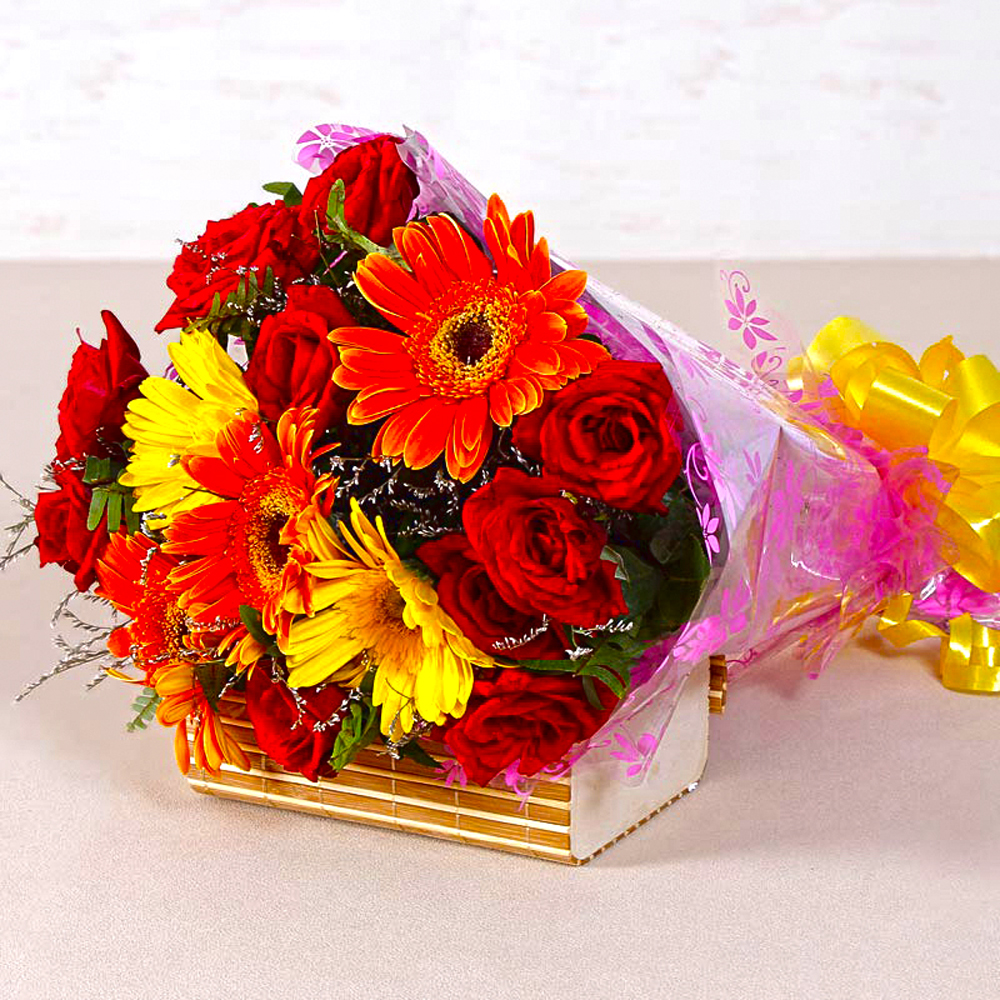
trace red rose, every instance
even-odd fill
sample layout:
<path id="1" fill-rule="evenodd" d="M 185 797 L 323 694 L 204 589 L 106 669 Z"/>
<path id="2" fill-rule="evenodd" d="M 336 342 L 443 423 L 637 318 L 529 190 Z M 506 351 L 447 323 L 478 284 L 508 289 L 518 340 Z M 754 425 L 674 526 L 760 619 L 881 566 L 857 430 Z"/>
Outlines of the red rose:
<path id="1" fill-rule="evenodd" d="M 115 316 L 105 309 L 101 314 L 108 335 L 96 348 L 82 341 L 74 353 L 65 389 L 59 404 L 59 419 L 60 434 L 56 444 L 57 459 L 64 462 L 72 458 L 81 459 L 89 455 L 107 457 L 113 453 L 113 445 L 123 441 L 122 427 L 126 405 L 138 395 L 138 386 L 148 374 L 141 363 L 138 347 Z"/>
<path id="2" fill-rule="evenodd" d="M 573 502 L 561 495 L 561 486 L 543 477 L 531 477 L 518 470 L 500 467 L 493 481 L 476 491 L 465 503 L 462 520 L 470 542 L 502 598 L 514 608 L 532 616 L 548 615 L 552 620 L 590 629 L 628 611 L 612 562 L 600 558 L 608 537 L 603 527 L 581 513 Z"/>
<path id="3" fill-rule="evenodd" d="M 385 247 L 391 243 L 393 228 L 404 224 L 408 219 L 413 202 L 419 191 L 419 186 L 413 173 L 401 160 L 396 149 L 399 139 L 382 136 L 352 146 L 339 153 L 331 165 L 307 183 L 300 210 L 307 225 L 314 231 L 318 220 L 326 230 L 326 216 L 330 192 L 337 179 L 343 180 L 345 185 L 344 215 L 349 226 L 375 243 Z"/>
<path id="4" fill-rule="evenodd" d="M 259 748 L 269 757 L 287 770 L 299 772 L 312 781 L 335 774 L 329 762 L 340 727 L 339 721 L 325 726 L 344 702 L 345 692 L 333 685 L 326 685 L 321 688 L 298 688 L 294 695 L 284 682 L 273 680 L 262 666 L 258 665 L 250 674 L 246 688 L 247 710 Z"/>
<path id="5" fill-rule="evenodd" d="M 519 761 L 518 772 L 527 777 L 561 760 L 574 744 L 591 736 L 606 722 L 617 701 L 610 689 L 599 683 L 594 686 L 604 706 L 600 710 L 589 703 L 578 677 L 567 675 L 538 675 L 525 670 L 510 668 L 498 670 L 493 679 L 476 679 L 465 714 L 447 727 L 443 740 L 469 776 L 479 785 L 485 785 L 514 761 Z"/>
<path id="6" fill-rule="evenodd" d="M 311 273 L 319 262 L 319 248 L 313 232 L 296 209 L 287 208 L 281 201 L 260 206 L 250 205 L 230 218 L 208 223 L 204 233 L 194 242 L 185 244 L 166 283 L 177 298 L 156 327 L 157 331 L 183 326 L 188 319 L 207 315 L 217 292 L 223 302 L 249 272 L 253 272 L 259 281 L 263 280 L 265 269 L 270 267 L 276 277 L 285 287 Z"/>
<path id="7" fill-rule="evenodd" d="M 465 535 L 455 533 L 424 544 L 415 553 L 438 578 L 436 588 L 441 606 L 454 620 L 474 645 L 485 652 L 504 655 L 513 659 L 559 659 L 565 657 L 565 643 L 554 628 L 538 615 L 527 614 L 512 607 L 501 597 Z M 520 644 L 509 641 L 532 637 Z"/>
<path id="8" fill-rule="evenodd" d="M 556 393 L 549 394 L 541 407 L 515 421 L 514 445 L 528 456 L 542 460 L 545 473 L 561 480 L 569 491 L 598 498 L 615 507 L 646 512 L 664 512 L 663 498 L 681 469 L 680 429 L 683 421 L 673 398 L 672 388 L 658 364 L 610 360 Z"/>
<path id="9" fill-rule="evenodd" d="M 339 363 L 338 351 L 328 338 L 329 330 L 357 324 L 333 289 L 316 285 L 292 285 L 288 290 L 287 304 L 282 312 L 266 317 L 262 323 L 245 376 L 247 383 L 259 402 L 261 414 L 274 422 L 291 406 L 312 406 L 319 411 L 318 422 L 321 430 L 341 420 L 351 396 L 332 382 L 332 373 Z"/>
<path id="10" fill-rule="evenodd" d="M 38 536 L 35 540 L 39 553 L 41 567 L 54 562 L 74 575 L 74 582 L 78 590 L 87 591 L 96 579 L 96 565 L 110 540 L 106 528 L 100 525 L 96 531 L 89 531 L 86 526 L 91 498 L 91 489 L 83 483 L 81 471 L 73 467 L 62 467 L 55 472 L 56 489 L 41 492 L 38 496 L 34 513 Z"/>

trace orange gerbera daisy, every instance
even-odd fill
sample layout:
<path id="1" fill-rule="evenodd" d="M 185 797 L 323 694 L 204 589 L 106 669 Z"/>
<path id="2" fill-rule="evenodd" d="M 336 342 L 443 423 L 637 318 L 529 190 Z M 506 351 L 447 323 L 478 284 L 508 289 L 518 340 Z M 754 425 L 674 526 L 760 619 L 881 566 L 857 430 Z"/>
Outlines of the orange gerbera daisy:
<path id="1" fill-rule="evenodd" d="M 98 567 L 99 587 L 97 593 L 131 620 L 113 631 L 107 643 L 111 653 L 120 658 L 131 657 L 136 667 L 144 673 L 143 679 L 130 681 L 154 688 L 162 700 L 156 714 L 161 724 L 176 727 L 175 756 L 182 773 L 188 772 L 187 722 L 190 716 L 195 725 L 194 744 L 197 765 L 216 773 L 223 760 L 240 767 L 249 768 L 248 758 L 224 728 L 195 675 L 196 660 L 207 651 L 211 656 L 227 630 L 227 623 L 213 629 L 199 629 L 178 603 L 177 595 L 168 589 L 169 574 L 179 565 L 147 536 L 114 534 Z M 130 680 L 124 673 L 115 675 Z"/>
<path id="2" fill-rule="evenodd" d="M 139 534 L 131 536 L 118 533 L 112 536 L 97 570 L 99 583 L 97 595 L 107 600 L 130 620 L 112 632 L 108 640 L 108 649 L 119 659 L 131 657 L 136 666 L 149 676 L 159 665 L 181 659 L 188 651 L 186 640 L 189 635 L 187 614 L 177 605 L 176 595 L 167 592 L 166 585 L 169 574 L 177 565 L 177 560 L 167 555 L 150 538 Z"/>
<path id="3" fill-rule="evenodd" d="M 157 709 L 157 719 L 163 726 L 176 726 L 174 745 L 175 758 L 182 773 L 188 774 L 190 762 L 187 739 L 189 718 L 194 724 L 194 759 L 196 766 L 215 774 L 219 773 L 223 761 L 244 770 L 250 770 L 250 761 L 238 743 L 225 729 L 221 718 L 215 710 L 196 676 L 194 665 L 189 663 L 166 664 L 154 673 L 151 683 L 162 700 Z"/>
<path id="4" fill-rule="evenodd" d="M 229 421 L 217 435 L 218 458 L 194 457 L 186 460 L 189 474 L 220 500 L 178 514 L 169 526 L 164 551 L 186 559 L 169 572 L 169 585 L 178 595 L 178 605 L 200 623 L 238 617 L 241 604 L 260 609 L 265 631 L 285 635 L 290 614 L 282 606 L 291 593 L 296 594 L 296 606 L 311 614 L 311 578 L 302 567 L 313 558 L 304 542 L 310 518 L 318 512 L 324 515 L 335 477 L 315 475 L 311 469 L 316 410 L 304 407 L 284 412 L 274 433 L 254 414 L 244 414 Z M 229 661 L 246 668 L 265 652 L 241 625 L 228 638 L 235 646 Z"/>
<path id="5" fill-rule="evenodd" d="M 466 482 L 479 470 L 491 443 L 494 425 L 509 426 L 514 418 L 540 406 L 545 392 L 559 389 L 610 355 L 599 343 L 579 337 L 587 329 L 588 315 L 575 300 L 585 291 L 586 273 L 574 269 L 553 276 L 545 239 L 535 242 L 533 214 L 525 212 L 511 220 L 502 200 L 491 196 L 483 233 L 494 263 L 449 215 L 439 215 L 395 229 L 394 240 L 408 270 L 380 253 L 369 254 L 358 266 L 354 280 L 365 298 L 404 335 L 368 328 L 342 328 L 331 332 L 330 339 L 340 347 L 340 366 L 334 371 L 334 382 L 358 393 L 348 409 L 348 421 L 359 426 L 387 417 L 373 444 L 373 456 L 401 459 L 411 468 L 424 468 L 444 454 L 449 474 Z"/>

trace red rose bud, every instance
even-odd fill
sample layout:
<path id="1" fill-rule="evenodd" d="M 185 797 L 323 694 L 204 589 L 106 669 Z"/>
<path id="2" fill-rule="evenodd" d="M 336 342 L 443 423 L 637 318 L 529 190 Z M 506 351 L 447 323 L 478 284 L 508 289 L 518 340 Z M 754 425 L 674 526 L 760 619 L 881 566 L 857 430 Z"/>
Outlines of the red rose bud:
<path id="1" fill-rule="evenodd" d="M 615 565 L 600 557 L 608 538 L 603 527 L 579 512 L 573 501 L 561 495 L 562 485 L 543 477 L 531 477 L 518 470 L 500 467 L 493 481 L 476 491 L 465 503 L 462 520 L 469 540 L 501 597 L 513 607 L 531 616 L 548 615 L 552 620 L 591 629 L 628 612 L 619 581 L 615 579 Z"/>
<path id="2" fill-rule="evenodd" d="M 385 135 L 355 145 L 343 150 L 323 173 L 308 182 L 300 209 L 303 218 L 313 231 L 318 222 L 326 229 L 326 213 L 331 189 L 337 180 L 343 180 L 345 185 L 344 215 L 348 226 L 383 247 L 391 244 L 393 228 L 406 223 L 419 188 L 415 176 L 399 157 L 396 146 L 400 140 Z"/>
<path id="3" fill-rule="evenodd" d="M 318 409 L 318 428 L 322 430 L 341 421 L 352 396 L 332 383 L 332 374 L 339 362 L 337 350 L 327 337 L 330 330 L 356 323 L 334 290 L 323 286 L 293 285 L 289 288 L 286 308 L 280 313 L 265 317 L 244 378 L 260 404 L 260 411 L 265 418 L 275 421 L 290 407 L 307 405 Z"/>
<path id="4" fill-rule="evenodd" d="M 436 588 L 440 605 L 454 620 L 473 644 L 485 652 L 515 659 L 558 659 L 565 656 L 565 643 L 554 628 L 538 615 L 527 614 L 511 606 L 501 597 L 464 534 L 451 534 L 422 545 L 415 553 L 438 578 Z"/>
<path id="5" fill-rule="evenodd" d="M 65 389 L 59 404 L 58 415 L 60 434 L 56 444 L 56 458 L 63 462 L 88 456 L 107 457 L 115 451 L 112 446 L 123 441 L 122 426 L 127 404 L 138 395 L 138 387 L 148 374 L 140 361 L 140 353 L 136 344 L 112 312 L 105 310 L 101 313 L 107 335 L 97 348 L 82 342 L 74 352 Z"/>
<path id="6" fill-rule="evenodd" d="M 192 243 L 185 244 L 167 281 L 168 288 L 175 293 L 175 301 L 156 327 L 157 332 L 183 326 L 188 319 L 206 316 L 217 293 L 223 302 L 251 271 L 261 282 L 268 267 L 285 287 L 311 273 L 319 262 L 319 247 L 311 227 L 300 215 L 298 209 L 286 208 L 281 201 L 259 206 L 251 205 L 227 219 L 209 222 L 203 234 Z"/>
<path id="7" fill-rule="evenodd" d="M 339 722 L 316 728 L 322 723 L 327 723 L 342 704 L 346 694 L 335 685 L 326 685 L 321 688 L 300 688 L 293 694 L 283 681 L 273 681 L 263 666 L 257 665 L 247 679 L 246 700 L 248 716 L 252 724 L 258 746 L 269 757 L 287 770 L 300 773 L 312 781 L 335 774 L 329 762 L 340 727 Z"/>
<path id="8" fill-rule="evenodd" d="M 79 591 L 87 591 L 96 579 L 96 566 L 109 541 L 109 534 L 102 526 L 96 531 L 89 531 L 86 526 L 91 498 L 91 489 L 83 483 L 81 470 L 71 467 L 64 467 L 55 472 L 56 489 L 44 491 L 38 494 L 34 515 L 38 536 L 35 541 L 39 554 L 41 567 L 53 562 L 74 575 L 74 583 Z"/>
<path id="9" fill-rule="evenodd" d="M 612 360 L 600 364 L 594 372 L 547 396 L 543 406 L 515 421 L 514 444 L 521 452 L 543 462 L 545 474 L 560 479 L 569 491 L 591 496 L 622 509 L 664 513 L 663 497 L 680 472 L 682 419 L 673 397 L 672 389 L 659 364 Z"/>
<path id="10" fill-rule="evenodd" d="M 465 714 L 446 727 L 443 740 L 466 772 L 477 784 L 485 785 L 516 760 L 519 773 L 528 777 L 561 760 L 573 745 L 593 735 L 607 720 L 618 699 L 600 682 L 594 685 L 603 706 L 599 710 L 588 702 L 579 677 L 563 675 L 540 675 L 510 667 L 498 670 L 493 679 L 476 679 Z"/>

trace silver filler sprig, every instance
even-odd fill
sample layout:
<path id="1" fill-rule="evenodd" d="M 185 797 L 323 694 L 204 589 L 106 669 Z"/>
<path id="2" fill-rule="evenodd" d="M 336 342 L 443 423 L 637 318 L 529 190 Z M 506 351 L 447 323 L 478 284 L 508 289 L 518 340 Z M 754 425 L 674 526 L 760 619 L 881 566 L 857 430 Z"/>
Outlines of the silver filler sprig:
<path id="1" fill-rule="evenodd" d="M 30 529 L 34 522 L 35 503 L 23 495 L 0 474 L 0 485 L 13 495 L 15 501 L 24 513 L 18 521 L 5 527 L 4 531 L 9 536 L 9 541 L 0 559 L 0 571 L 4 570 L 30 551 L 34 545 L 34 541 L 22 542 L 24 534 Z"/>
<path id="2" fill-rule="evenodd" d="M 89 692 L 106 678 L 108 668 L 121 665 L 121 661 L 112 655 L 107 647 L 107 639 L 116 626 L 112 624 L 102 625 L 85 620 L 71 607 L 76 600 L 104 605 L 101 599 L 92 594 L 72 591 L 58 603 L 50 623 L 54 632 L 53 643 L 61 655 L 55 666 L 32 681 L 15 697 L 15 702 L 19 702 L 52 678 L 82 666 L 96 666 L 97 670 L 85 687 Z M 70 638 L 63 634 L 62 628 L 69 626 Z M 73 632 L 84 637 L 74 641 Z"/>

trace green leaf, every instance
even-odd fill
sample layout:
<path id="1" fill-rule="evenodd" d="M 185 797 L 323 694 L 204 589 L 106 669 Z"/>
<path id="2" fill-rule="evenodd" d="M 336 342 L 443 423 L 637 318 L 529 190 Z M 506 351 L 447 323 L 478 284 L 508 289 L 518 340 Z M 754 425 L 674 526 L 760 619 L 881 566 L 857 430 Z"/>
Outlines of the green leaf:
<path id="1" fill-rule="evenodd" d="M 102 488 L 95 488 L 92 493 L 86 525 L 87 530 L 92 532 L 96 530 L 100 523 L 108 500 L 108 491 Z"/>
<path id="2" fill-rule="evenodd" d="M 351 702 L 349 713 L 343 721 L 336 738 L 330 759 L 330 765 L 335 771 L 339 771 L 352 761 L 360 749 L 367 745 L 375 738 L 379 714 L 365 702 Z"/>
<path id="3" fill-rule="evenodd" d="M 217 660 L 195 665 L 194 670 L 195 675 L 205 695 L 213 709 L 217 709 L 219 698 L 234 674 L 233 670 L 225 665 L 225 661 Z"/>
<path id="4" fill-rule="evenodd" d="M 263 628 L 261 612 L 252 606 L 243 604 L 239 606 L 239 615 L 242 622 L 252 637 L 264 646 L 268 646 L 274 641 L 274 637 L 268 634 Z"/>
<path id="5" fill-rule="evenodd" d="M 131 732 L 145 729 L 149 722 L 155 717 L 156 711 L 161 699 L 154 689 L 145 687 L 132 703 L 131 708 L 137 714 L 126 724 L 126 731 Z"/>
<path id="6" fill-rule="evenodd" d="M 99 458 L 92 456 L 87 456 L 83 480 L 86 484 L 95 484 L 111 482 L 116 477 L 112 470 L 111 458 Z"/>
<path id="7" fill-rule="evenodd" d="M 610 545 L 605 545 L 600 554 L 600 559 L 606 561 L 614 563 L 616 567 L 614 578 L 620 581 L 628 581 L 628 574 L 625 568 L 623 556 Z"/>
<path id="8" fill-rule="evenodd" d="M 593 678 L 585 675 L 582 679 L 582 686 L 585 694 L 590 705 L 597 709 L 602 709 L 603 705 L 597 692 Z"/>
<path id="9" fill-rule="evenodd" d="M 119 530 L 121 524 L 123 505 L 123 494 L 118 490 L 113 490 L 108 492 L 107 509 L 107 528 L 108 532 L 113 534 Z"/>
<path id="10" fill-rule="evenodd" d="M 270 182 L 263 185 L 263 190 L 279 195 L 287 207 L 293 207 L 301 204 L 303 198 L 302 194 L 294 183 L 288 182 Z"/>
<path id="11" fill-rule="evenodd" d="M 433 770 L 438 770 L 441 764 L 421 746 L 416 739 L 399 747 L 399 752 L 402 757 L 409 759 L 420 765 Z"/>
<path id="12" fill-rule="evenodd" d="M 261 612 L 249 605 L 240 605 L 239 610 L 240 618 L 247 630 L 254 639 L 264 647 L 266 653 L 273 658 L 280 657 L 280 652 L 275 638 L 263 628 Z"/>
<path id="13" fill-rule="evenodd" d="M 622 592 L 630 614 L 633 619 L 640 619 L 653 604 L 658 590 L 665 582 L 661 573 L 643 560 L 631 548 L 621 547 L 614 550 L 620 559 L 624 574 L 622 582 Z"/>
<path id="14" fill-rule="evenodd" d="M 620 699 L 629 691 L 631 666 L 644 651 L 650 642 L 637 639 L 631 635 L 625 633 L 597 637 L 591 641 L 596 643 L 591 653 L 578 659 L 546 660 L 524 660 L 517 663 L 520 667 L 540 672 L 548 672 L 576 674 L 584 681 L 600 680 Z"/>
<path id="15" fill-rule="evenodd" d="M 343 179 L 338 179 L 331 188 L 327 206 L 327 221 L 331 238 L 344 250 L 359 249 L 363 254 L 374 253 L 386 253 L 387 249 L 375 243 L 355 230 L 347 223 L 344 213 L 344 208 L 346 197 L 346 189 Z"/>
<path id="16" fill-rule="evenodd" d="M 123 495 L 123 511 L 128 535 L 133 535 L 140 530 L 141 524 L 141 515 L 134 510 L 134 504 L 135 498 L 132 492 L 130 491 Z"/>
<path id="17" fill-rule="evenodd" d="M 581 672 L 583 660 L 557 659 L 526 659 L 517 661 L 518 667 L 539 672 L 550 672 L 575 674 Z"/>
<path id="18" fill-rule="evenodd" d="M 702 537 L 689 537 L 678 545 L 670 562 L 663 569 L 666 580 L 657 593 L 653 606 L 649 610 L 641 624 L 638 637 L 651 639 L 667 634 L 685 624 L 695 609 L 710 571 L 710 567 Z"/>

